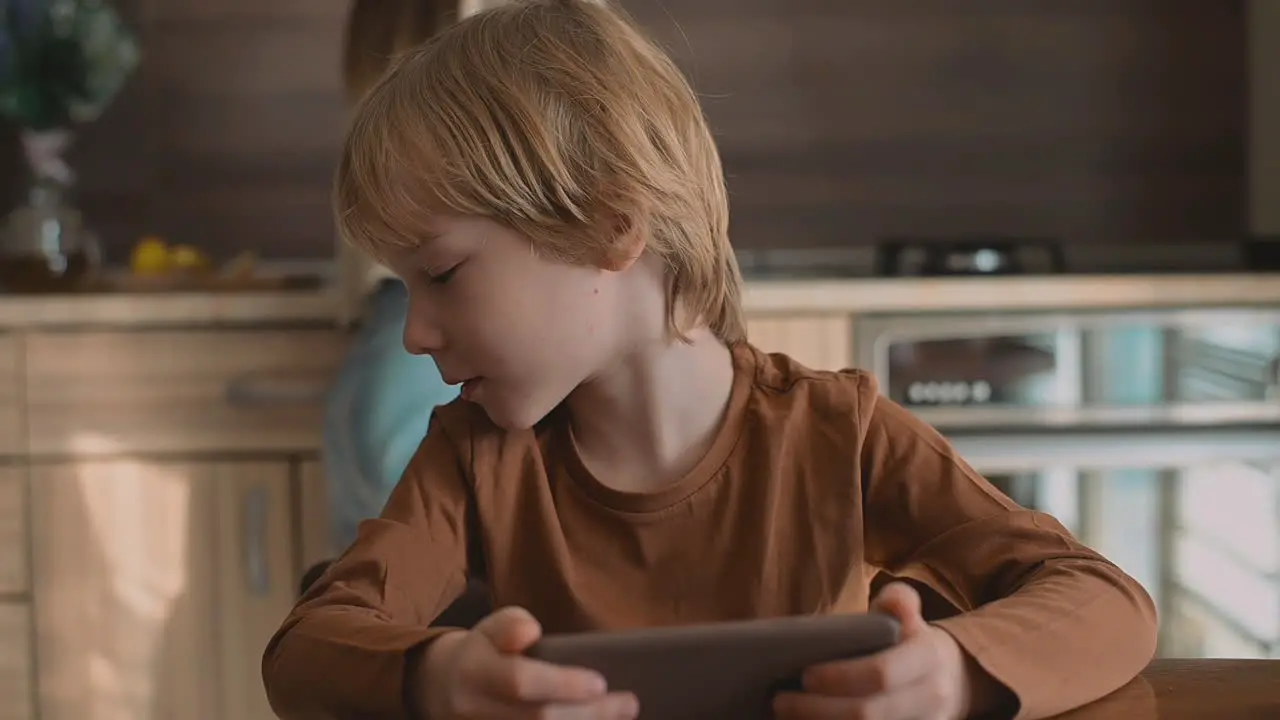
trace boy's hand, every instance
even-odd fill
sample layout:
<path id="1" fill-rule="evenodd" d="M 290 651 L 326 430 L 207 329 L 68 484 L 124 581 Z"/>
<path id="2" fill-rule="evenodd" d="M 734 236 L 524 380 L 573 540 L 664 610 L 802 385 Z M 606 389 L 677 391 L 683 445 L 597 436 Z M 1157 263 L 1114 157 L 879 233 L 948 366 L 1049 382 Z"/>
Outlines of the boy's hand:
<path id="1" fill-rule="evenodd" d="M 423 706 L 428 720 L 548 720 L 629 719 L 638 716 L 638 703 L 631 694 L 607 693 L 604 678 L 589 670 L 559 666 L 526 657 L 521 654 L 542 636 L 540 625 L 528 612 L 520 608 L 504 608 L 486 617 L 471 631 L 450 633 L 438 638 L 428 647 L 423 664 Z"/>
<path id="2" fill-rule="evenodd" d="M 901 639 L 895 647 L 867 657 L 818 665 L 808 669 L 803 676 L 803 693 L 780 693 L 774 702 L 777 720 L 817 720 L 829 718 L 872 720 L 958 720 L 981 710 L 995 691 L 988 685 L 996 682 L 977 667 L 948 633 L 925 622 L 921 612 L 921 600 L 916 591 L 905 583 L 891 583 L 872 601 L 871 610 L 892 615 L 901 623 Z"/>

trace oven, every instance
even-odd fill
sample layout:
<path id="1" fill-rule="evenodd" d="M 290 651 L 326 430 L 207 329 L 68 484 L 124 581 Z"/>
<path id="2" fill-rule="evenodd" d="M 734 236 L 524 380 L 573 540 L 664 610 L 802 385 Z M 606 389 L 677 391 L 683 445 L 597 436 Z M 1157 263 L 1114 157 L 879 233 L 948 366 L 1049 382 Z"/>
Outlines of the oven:
<path id="1" fill-rule="evenodd" d="M 864 318 L 855 329 L 858 365 L 876 373 L 886 394 L 944 433 L 972 465 L 1019 503 L 1050 513 L 1141 582 L 1155 599 L 1162 616 L 1160 655 L 1168 657 L 1280 657 L 1280 310 L 1245 308 L 1146 311 L 970 315 L 938 314 Z"/>

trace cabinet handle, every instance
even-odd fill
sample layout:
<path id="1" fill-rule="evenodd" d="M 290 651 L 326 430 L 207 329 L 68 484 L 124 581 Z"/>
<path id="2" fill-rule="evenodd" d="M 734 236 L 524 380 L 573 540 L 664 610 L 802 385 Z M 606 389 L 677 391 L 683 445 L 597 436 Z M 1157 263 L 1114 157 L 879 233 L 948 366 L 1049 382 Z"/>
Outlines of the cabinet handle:
<path id="1" fill-rule="evenodd" d="M 228 403 L 235 406 L 250 407 L 269 405 L 310 404 L 322 402 L 328 390 L 328 383 L 314 378 L 300 379 L 296 378 L 268 377 L 248 374 L 231 380 L 228 384 L 225 395 Z"/>
<path id="2" fill-rule="evenodd" d="M 269 498 L 267 488 L 258 485 L 247 493 L 245 501 L 244 523 L 245 537 L 245 564 L 246 582 L 250 592 L 256 596 L 263 596 L 268 594 L 270 587 L 270 571 L 266 548 Z"/>

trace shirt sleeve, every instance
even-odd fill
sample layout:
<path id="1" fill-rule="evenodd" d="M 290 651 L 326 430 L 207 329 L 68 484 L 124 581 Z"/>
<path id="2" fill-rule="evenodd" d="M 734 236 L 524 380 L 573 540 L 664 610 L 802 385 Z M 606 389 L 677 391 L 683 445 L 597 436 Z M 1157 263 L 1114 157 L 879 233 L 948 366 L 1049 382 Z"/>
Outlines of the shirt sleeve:
<path id="1" fill-rule="evenodd" d="M 1123 686 L 1143 669 L 1155 652 L 1158 619 L 1152 600 L 1139 584 L 1113 564 L 1080 543 L 1053 517 L 1019 507 L 966 464 L 940 434 L 887 398 L 880 397 L 875 381 L 864 375 L 859 391 L 863 440 L 861 460 L 867 561 L 891 574 L 926 584 L 962 611 L 958 615 L 934 623 L 948 632 L 983 669 L 1013 692 L 1018 701 L 1017 718 L 1043 718 L 1086 704 Z"/>
<path id="2" fill-rule="evenodd" d="M 448 629 L 427 627 L 465 589 L 469 567 L 468 539 L 471 495 L 463 460 L 436 413 L 427 434 L 379 518 L 363 521 L 354 543 L 313 586 L 283 622 L 264 652 L 262 671 L 269 704 L 280 718 L 356 717 L 386 719 L 411 718 L 405 677 L 413 654 Z"/>

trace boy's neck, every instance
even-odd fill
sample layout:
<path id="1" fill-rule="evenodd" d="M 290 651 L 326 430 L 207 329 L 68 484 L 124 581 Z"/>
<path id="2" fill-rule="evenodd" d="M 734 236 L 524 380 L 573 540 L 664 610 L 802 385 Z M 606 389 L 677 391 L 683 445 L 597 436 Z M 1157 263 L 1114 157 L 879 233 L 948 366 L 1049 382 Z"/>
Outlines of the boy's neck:
<path id="1" fill-rule="evenodd" d="M 681 479 L 707 452 L 723 421 L 733 384 L 733 361 L 729 349 L 707 329 L 698 329 L 688 334 L 693 343 L 675 341 L 654 343 L 634 350 L 619 358 L 613 368 L 581 385 L 566 400 L 576 447 L 584 465 L 601 483 L 618 490 L 637 492 L 656 491 Z"/>

